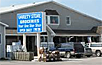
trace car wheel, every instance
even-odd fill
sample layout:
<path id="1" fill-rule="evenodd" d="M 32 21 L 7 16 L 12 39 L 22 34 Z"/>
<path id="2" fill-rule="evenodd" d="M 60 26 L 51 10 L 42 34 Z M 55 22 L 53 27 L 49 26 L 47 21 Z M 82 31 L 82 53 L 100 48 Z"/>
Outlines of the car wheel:
<path id="1" fill-rule="evenodd" d="M 96 51 L 96 56 L 99 57 L 101 56 L 101 52 L 100 51 Z"/>
<path id="2" fill-rule="evenodd" d="M 67 58 L 70 58 L 71 56 L 70 52 L 67 52 L 66 55 Z"/>
<path id="3" fill-rule="evenodd" d="M 81 55 L 76 55 L 76 58 L 81 58 Z"/>
<path id="4" fill-rule="evenodd" d="M 92 55 L 87 55 L 87 57 L 90 57 Z"/>

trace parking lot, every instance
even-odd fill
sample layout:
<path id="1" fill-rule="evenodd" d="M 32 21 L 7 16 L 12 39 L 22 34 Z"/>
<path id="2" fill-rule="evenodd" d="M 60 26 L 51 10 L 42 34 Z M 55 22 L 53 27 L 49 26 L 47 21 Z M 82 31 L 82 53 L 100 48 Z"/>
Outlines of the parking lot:
<path id="1" fill-rule="evenodd" d="M 62 61 L 52 62 L 44 62 L 30 61 L 9 61 L 11 60 L 7 61 L 0 61 L 0 65 L 102 65 L 102 57 L 91 57 L 89 58 L 69 58 L 71 59 L 62 58 Z"/>

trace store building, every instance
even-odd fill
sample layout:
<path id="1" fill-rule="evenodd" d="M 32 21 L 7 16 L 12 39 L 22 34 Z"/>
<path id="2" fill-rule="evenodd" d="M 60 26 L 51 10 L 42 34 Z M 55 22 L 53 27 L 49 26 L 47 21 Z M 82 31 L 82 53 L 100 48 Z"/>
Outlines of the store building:
<path id="1" fill-rule="evenodd" d="M 22 34 L 18 34 L 17 31 L 17 22 L 16 15 L 19 13 L 27 13 L 43 11 L 46 12 L 46 19 L 47 27 L 47 31 L 46 33 L 42 33 L 41 36 L 41 42 L 54 42 L 55 44 L 59 43 L 74 42 L 83 42 L 87 43 L 88 41 L 87 42 L 87 37 L 91 37 L 93 42 L 99 42 L 101 39 L 101 33 L 100 33 L 96 31 L 100 30 L 100 28 L 98 28 L 102 26 L 102 21 L 94 18 L 87 15 L 74 10 L 61 4 L 54 1 L 50 1 L 46 2 L 43 2 L 35 3 L 20 5 L 13 5 L 9 7 L 3 8 L 0 9 L 0 20 L 4 23 L 8 24 L 9 26 L 10 27 L 6 28 L 6 43 L 10 45 L 13 42 L 20 40 L 22 41 L 23 39 Z M 27 38 L 26 43 L 27 41 L 27 51 L 32 51 L 36 52 L 36 34 L 32 34 L 34 33 L 30 34 L 26 34 Z"/>
<path id="2" fill-rule="evenodd" d="M 6 29 L 5 31 L 6 27 L 8 27 L 8 25 L 4 23 L 0 22 L 0 58 L 5 58 L 5 50 L 6 52 L 5 45 L 6 47 L 5 38 L 5 33 Z"/>

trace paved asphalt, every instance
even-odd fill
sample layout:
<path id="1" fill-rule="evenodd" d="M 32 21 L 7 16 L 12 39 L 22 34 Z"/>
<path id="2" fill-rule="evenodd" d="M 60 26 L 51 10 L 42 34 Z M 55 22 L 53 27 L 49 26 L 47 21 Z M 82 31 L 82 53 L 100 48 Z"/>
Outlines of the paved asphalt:
<path id="1" fill-rule="evenodd" d="M 67 59 L 63 58 L 62 57 L 63 61 L 51 62 L 43 62 L 29 61 L 0 61 L 0 65 L 102 65 L 102 57 L 92 57 L 90 58 L 85 58 L 75 59 L 77 58 Z"/>

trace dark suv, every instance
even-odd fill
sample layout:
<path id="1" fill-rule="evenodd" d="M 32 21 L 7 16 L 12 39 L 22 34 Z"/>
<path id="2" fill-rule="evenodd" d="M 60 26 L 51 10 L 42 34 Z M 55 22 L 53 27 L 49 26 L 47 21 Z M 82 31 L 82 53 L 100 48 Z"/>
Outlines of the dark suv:
<path id="1" fill-rule="evenodd" d="M 82 43 L 81 45 L 81 42 L 69 42 L 67 43 L 60 43 L 56 44 L 56 47 L 54 48 L 50 48 L 50 51 L 53 51 L 58 50 L 60 52 L 60 56 L 63 56 L 69 58 L 73 56 L 75 56 L 79 58 L 85 55 L 85 56 L 89 57 L 92 56 L 92 52 L 91 48 L 89 48 L 85 47 Z"/>
<path id="2" fill-rule="evenodd" d="M 82 44 L 80 42 L 76 42 L 72 44 L 75 44 L 73 46 L 73 50 L 75 52 L 70 54 L 73 55 L 77 57 L 79 57 L 83 56 L 84 52 L 84 48 Z"/>
<path id="3" fill-rule="evenodd" d="M 60 52 L 60 56 L 63 56 L 68 58 L 72 56 L 80 57 L 83 56 L 84 52 L 84 48 L 82 44 L 79 42 L 71 42 L 67 43 L 61 43 L 57 44 L 56 48 L 50 49 L 50 51 L 58 50 Z"/>
<path id="4" fill-rule="evenodd" d="M 90 57 L 91 55 L 92 57 L 93 52 L 92 54 L 92 49 L 87 47 L 82 44 L 80 43 L 82 42 L 76 42 L 78 43 L 74 43 L 75 54 L 73 54 L 79 57 L 84 56 Z"/>

